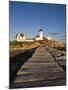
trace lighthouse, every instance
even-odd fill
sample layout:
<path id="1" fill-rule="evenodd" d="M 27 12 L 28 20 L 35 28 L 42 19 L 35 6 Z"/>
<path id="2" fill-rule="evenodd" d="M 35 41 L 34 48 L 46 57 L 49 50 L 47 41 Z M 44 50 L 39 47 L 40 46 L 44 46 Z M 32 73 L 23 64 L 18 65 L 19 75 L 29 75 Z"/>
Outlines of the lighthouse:
<path id="1" fill-rule="evenodd" d="M 39 40 L 43 40 L 43 30 L 41 28 L 39 31 Z"/>

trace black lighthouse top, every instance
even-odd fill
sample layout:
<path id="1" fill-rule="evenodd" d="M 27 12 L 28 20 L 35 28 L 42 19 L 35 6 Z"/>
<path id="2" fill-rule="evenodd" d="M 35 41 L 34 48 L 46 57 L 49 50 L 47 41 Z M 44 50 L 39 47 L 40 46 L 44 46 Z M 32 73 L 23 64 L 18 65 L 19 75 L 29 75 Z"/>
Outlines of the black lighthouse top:
<path id="1" fill-rule="evenodd" d="M 40 29 L 39 32 L 44 30 Z"/>

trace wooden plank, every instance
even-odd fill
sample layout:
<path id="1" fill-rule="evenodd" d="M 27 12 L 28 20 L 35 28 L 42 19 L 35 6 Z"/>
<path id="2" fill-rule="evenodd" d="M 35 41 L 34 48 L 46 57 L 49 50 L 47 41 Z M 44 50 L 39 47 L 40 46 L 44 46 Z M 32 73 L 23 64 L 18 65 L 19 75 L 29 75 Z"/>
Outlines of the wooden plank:
<path id="1" fill-rule="evenodd" d="M 31 58 L 25 63 L 24 63 L 23 67 L 22 65 L 20 69 L 17 73 L 17 76 L 14 82 L 15 83 L 23 83 L 27 82 L 25 83 L 34 82 L 32 81 L 36 82 L 34 81 L 38 82 L 38 80 L 41 84 L 43 80 L 44 81 L 51 80 L 60 79 L 64 79 L 65 78 L 65 74 L 63 70 L 56 62 L 49 52 L 43 47 L 42 48 L 41 46 L 37 48 Z"/>

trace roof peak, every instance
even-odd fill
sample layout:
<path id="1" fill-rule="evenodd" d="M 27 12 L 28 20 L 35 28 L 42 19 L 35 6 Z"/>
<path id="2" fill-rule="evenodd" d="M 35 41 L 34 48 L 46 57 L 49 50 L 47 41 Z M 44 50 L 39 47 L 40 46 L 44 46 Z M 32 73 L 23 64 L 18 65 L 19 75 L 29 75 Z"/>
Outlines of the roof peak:
<path id="1" fill-rule="evenodd" d="M 44 31 L 41 29 L 39 29 L 39 31 Z"/>

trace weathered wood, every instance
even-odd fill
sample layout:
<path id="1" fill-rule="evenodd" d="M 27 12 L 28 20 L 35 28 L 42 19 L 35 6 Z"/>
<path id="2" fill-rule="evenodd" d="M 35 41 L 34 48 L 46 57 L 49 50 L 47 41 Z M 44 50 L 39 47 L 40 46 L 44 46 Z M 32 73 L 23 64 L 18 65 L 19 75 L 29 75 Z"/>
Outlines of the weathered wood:
<path id="1" fill-rule="evenodd" d="M 25 63 L 24 64 L 17 73 L 16 80 L 15 78 L 14 85 L 16 87 L 18 87 L 18 85 L 21 87 L 36 86 L 37 83 L 37 85 L 39 84 L 37 82 L 40 82 L 41 85 L 47 86 L 50 85 L 51 81 L 51 79 L 54 84 L 55 80 L 57 80 L 58 84 L 56 83 L 53 85 L 57 85 L 55 84 L 60 85 L 66 84 L 65 83 L 65 74 L 64 70 L 60 67 L 51 55 L 44 47 L 40 46 L 35 50 L 35 51 L 31 58 Z M 46 84 L 50 79 L 50 82 L 48 82 L 48 85 Z M 60 78 L 62 82 L 59 82 Z M 44 81 L 46 82 L 44 85 L 43 82 Z M 36 82 L 36 83 L 35 85 L 35 83 L 33 84 L 33 82 Z M 32 84 L 30 83 L 31 81 L 32 83 Z M 54 82 L 53 81 L 54 79 Z M 21 85 L 23 86 L 20 86 Z"/>

